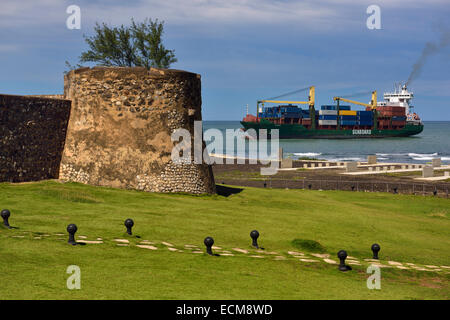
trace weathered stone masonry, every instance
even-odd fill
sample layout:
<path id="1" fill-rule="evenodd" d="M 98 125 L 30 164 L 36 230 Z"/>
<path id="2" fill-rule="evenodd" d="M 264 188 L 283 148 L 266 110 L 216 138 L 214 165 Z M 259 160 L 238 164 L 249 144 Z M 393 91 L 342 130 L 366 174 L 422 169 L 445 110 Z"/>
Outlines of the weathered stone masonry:
<path id="1" fill-rule="evenodd" d="M 8 95 L 0 95 L 0 182 L 15 182 L 34 181 L 58 178 L 61 157 L 65 142 L 67 125 L 69 120 L 71 102 L 67 100 Z"/>
<path id="2" fill-rule="evenodd" d="M 201 121 L 201 81 L 199 75 L 183 71 L 159 69 L 95 67 L 73 70 L 65 76 L 65 98 L 72 100 L 72 108 L 67 137 L 60 170 L 60 179 L 97 185 L 136 189 L 148 191 L 167 192 L 215 193 L 215 186 L 211 167 L 205 164 L 174 164 L 171 160 L 171 152 L 175 143 L 171 141 L 171 135 L 174 130 L 180 128 L 188 129 L 193 137 L 195 119 Z"/>

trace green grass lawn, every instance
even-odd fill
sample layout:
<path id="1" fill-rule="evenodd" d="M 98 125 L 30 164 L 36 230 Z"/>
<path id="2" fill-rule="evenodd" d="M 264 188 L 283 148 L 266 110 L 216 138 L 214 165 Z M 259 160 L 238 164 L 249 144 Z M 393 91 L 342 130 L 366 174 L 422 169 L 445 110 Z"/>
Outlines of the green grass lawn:
<path id="1" fill-rule="evenodd" d="M 352 256 L 360 260 L 371 257 L 370 247 L 375 241 L 381 245 L 380 255 L 383 264 L 388 260 L 426 265 L 450 266 L 450 200 L 441 198 L 375 193 L 244 188 L 242 192 L 228 196 L 195 196 L 180 194 L 158 194 L 48 181 L 36 183 L 16 184 L 0 184 L 0 209 L 7 208 L 12 212 L 10 223 L 20 229 L 0 229 L 0 268 L 1 276 L 0 299 L 450 299 L 449 271 L 433 272 L 384 268 L 381 272 L 381 290 L 369 290 L 366 285 L 367 265 L 353 266 L 353 270 L 345 273 L 337 270 L 337 266 L 324 263 L 305 263 L 289 256 L 287 251 L 300 251 L 308 254 L 308 248 L 300 249 L 293 245 L 306 240 L 317 246 L 336 260 L 336 252 L 343 248 Z M 204 254 L 195 254 L 183 249 L 184 244 L 198 245 L 203 251 L 203 238 L 213 236 L 216 245 L 228 250 L 235 247 L 251 250 L 249 232 L 256 228 L 261 234 L 259 242 L 267 251 L 275 251 L 288 258 L 275 261 L 271 255 L 260 253 L 264 258 L 252 258 L 245 254 L 215 257 Z M 105 243 L 74 246 L 67 245 L 66 226 L 74 222 L 78 227 L 77 236 L 84 235 L 91 241 L 101 236 Z M 66 267 L 77 264 L 81 269 L 81 290 L 66 289 Z M 123 223 L 126 218 L 132 218 L 136 224 L 132 231 L 142 239 L 126 235 Z M 134 245 L 143 239 L 156 241 L 157 251 L 140 248 Z M 131 243 L 129 247 L 119 247 L 113 238 L 127 238 Z M 160 241 L 169 242 L 184 252 L 171 252 Z"/>

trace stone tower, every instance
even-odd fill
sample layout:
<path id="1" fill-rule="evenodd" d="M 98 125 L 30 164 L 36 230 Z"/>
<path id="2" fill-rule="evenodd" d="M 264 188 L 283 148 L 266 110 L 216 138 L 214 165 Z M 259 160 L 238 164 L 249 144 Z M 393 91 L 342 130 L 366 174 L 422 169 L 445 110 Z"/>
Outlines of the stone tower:
<path id="1" fill-rule="evenodd" d="M 201 121 L 201 82 L 200 75 L 178 70 L 113 67 L 96 67 L 73 70 L 65 76 L 64 96 L 72 101 L 72 106 L 65 145 L 60 168 L 60 179 L 95 185 L 134 189 L 155 192 L 215 193 L 215 185 L 211 167 L 206 164 L 176 164 L 172 162 L 171 155 L 175 142 L 170 141 L 172 132 L 179 128 L 187 129 L 194 138 L 194 121 Z"/>

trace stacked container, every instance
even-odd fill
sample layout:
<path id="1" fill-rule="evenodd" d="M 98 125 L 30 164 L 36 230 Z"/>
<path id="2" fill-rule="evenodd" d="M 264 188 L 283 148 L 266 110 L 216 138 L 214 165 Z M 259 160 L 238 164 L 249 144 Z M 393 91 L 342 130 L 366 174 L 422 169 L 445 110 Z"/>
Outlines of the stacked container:
<path id="1" fill-rule="evenodd" d="M 393 116 L 392 119 L 392 125 L 395 126 L 405 126 L 406 124 L 406 116 Z"/>
<path id="2" fill-rule="evenodd" d="M 357 125 L 364 126 L 372 126 L 373 124 L 373 112 L 371 111 L 357 111 Z"/>
<path id="3" fill-rule="evenodd" d="M 337 106 L 335 105 L 322 105 L 321 108 L 321 110 L 337 110 Z M 342 105 L 338 108 L 341 110 L 349 110 L 351 109 L 350 106 Z"/>
<path id="4" fill-rule="evenodd" d="M 309 126 L 313 123 L 312 122 L 311 118 L 304 118 L 301 120 L 301 124 L 305 126 Z"/>
<path id="5" fill-rule="evenodd" d="M 310 119 L 310 115 L 309 110 L 305 110 L 300 108 L 296 106 L 288 105 L 282 106 L 265 107 L 262 112 L 258 113 L 260 118 L 279 119 L 284 118 L 288 120 L 289 123 L 292 119 Z M 293 122 L 297 123 L 301 121 L 296 120 L 292 120 Z"/>
<path id="6" fill-rule="evenodd" d="M 378 113 L 379 111 L 380 116 L 384 117 L 405 116 L 405 109 L 404 107 L 396 106 L 378 106 L 377 109 Z"/>
<path id="7" fill-rule="evenodd" d="M 351 110 L 341 110 L 340 108 L 339 115 L 339 119 L 340 125 L 345 126 L 355 126 L 357 123 L 357 111 Z"/>
<path id="8" fill-rule="evenodd" d="M 321 110 L 318 111 L 318 122 L 319 126 L 336 126 L 337 124 L 337 111 L 335 106 L 325 105 L 326 106 L 321 106 Z"/>
<path id="9" fill-rule="evenodd" d="M 405 108 L 400 106 L 378 106 L 377 109 L 379 116 L 380 120 L 378 125 L 387 127 L 386 126 L 390 127 L 391 125 L 393 126 L 402 127 L 406 125 L 406 119 Z"/>

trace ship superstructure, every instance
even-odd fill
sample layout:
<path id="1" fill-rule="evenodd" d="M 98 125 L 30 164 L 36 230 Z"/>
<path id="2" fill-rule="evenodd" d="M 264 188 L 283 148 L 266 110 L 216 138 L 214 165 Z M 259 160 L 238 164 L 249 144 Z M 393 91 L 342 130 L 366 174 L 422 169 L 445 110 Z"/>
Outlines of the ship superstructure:
<path id="1" fill-rule="evenodd" d="M 384 96 L 384 101 L 378 102 L 378 106 L 382 107 L 387 106 L 396 106 L 405 108 L 405 113 L 408 122 L 421 123 L 420 118 L 412 109 L 414 109 L 414 106 L 410 105 L 410 101 L 412 100 L 414 96 L 413 92 L 408 91 L 406 84 L 398 84 L 394 86 L 394 92 L 388 92 L 384 93 L 383 98 Z"/>

